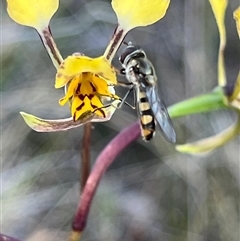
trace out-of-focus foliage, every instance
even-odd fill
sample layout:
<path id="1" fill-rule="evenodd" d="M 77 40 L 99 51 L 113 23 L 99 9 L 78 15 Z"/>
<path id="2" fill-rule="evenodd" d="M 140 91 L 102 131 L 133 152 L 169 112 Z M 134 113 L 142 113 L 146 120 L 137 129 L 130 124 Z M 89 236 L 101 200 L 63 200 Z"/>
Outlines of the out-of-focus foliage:
<path id="1" fill-rule="evenodd" d="M 189 105 L 192 112 L 192 108 L 194 113 L 199 113 L 200 109 L 207 111 L 211 110 L 212 106 L 219 107 L 221 104 L 224 109 L 224 106 L 236 110 L 237 117 L 237 121 L 226 129 L 215 135 L 210 137 L 204 138 L 195 142 L 176 146 L 176 150 L 186 153 L 200 154 L 212 151 L 221 146 L 225 144 L 233 138 L 237 137 L 240 133 L 240 102 L 239 98 L 240 94 L 239 83 L 240 79 L 240 71 L 235 83 L 229 94 L 227 89 L 230 89 L 226 81 L 225 65 L 224 61 L 224 57 L 226 42 L 226 33 L 225 14 L 228 3 L 228 0 L 209 0 L 216 20 L 219 33 L 219 37 L 220 41 L 219 45 L 218 62 L 218 88 L 211 94 L 204 95 L 187 100 L 183 101 L 183 107 L 180 102 L 174 106 L 177 110 L 177 106 L 181 106 L 182 110 L 184 106 Z M 235 9 L 233 16 L 236 21 L 236 25 L 238 24 Z M 218 94 L 219 98 L 216 98 L 216 94 Z M 171 108 L 172 113 L 175 109 Z M 204 98 L 204 101 L 200 100 Z M 213 101 L 215 101 L 215 106 L 213 102 Z M 199 109 L 198 106 L 202 106 Z M 219 101 L 220 97 L 222 99 Z"/>
<path id="2" fill-rule="evenodd" d="M 239 176 L 239 137 L 209 155 L 194 157 L 180 154 L 175 151 L 173 146 L 165 142 L 158 131 L 152 143 L 137 142 L 120 155 L 101 183 L 91 211 L 86 231 L 83 235 L 83 240 L 133 240 L 141 237 L 145 241 L 167 240 L 165 241 L 207 240 L 236 241 L 239 236 L 239 201 L 240 195 Z M 2 65 L 1 86 L 2 108 L 1 118 L 2 132 L 2 191 L 3 219 L 2 232 L 28 241 L 49 240 L 66 240 L 78 198 L 79 150 L 82 128 L 60 133 L 37 133 L 29 129 L 19 115 L 19 110 L 28 111 L 38 116 L 49 118 L 61 118 L 69 113 L 68 107 L 62 108 L 57 103 L 63 94 L 62 90 L 54 90 L 55 70 L 38 38 L 33 30 L 14 24 L 3 10 L 2 23 Z M 167 14 L 160 22 L 146 28 L 139 28 L 131 31 L 126 40 L 141 46 L 145 50 L 156 69 L 163 98 L 168 105 L 178 102 L 187 98 L 208 92 L 217 84 L 218 29 L 208 2 L 195 0 L 182 2 L 172 1 Z M 109 1 L 63 1 L 51 23 L 53 34 L 64 58 L 74 52 L 80 52 L 93 57 L 101 55 L 110 39 L 117 21 Z M 236 116 L 228 110 L 202 114 L 174 120 L 179 143 L 190 142 L 219 132 L 229 126 Z M 91 155 L 93 160 L 107 143 L 125 126 L 136 120 L 136 112 L 125 106 L 121 110 L 117 110 L 110 122 L 94 124 Z M 226 73 L 229 84 L 233 84 L 239 72 L 239 41 L 232 13 L 238 5 L 238 1 L 231 1 L 226 13 L 227 41 L 225 58 L 226 62 Z M 118 92 L 122 97 L 127 90 L 119 88 Z M 120 68 L 116 57 L 113 64 Z M 5 1 L 2 7 L 6 9 Z"/>

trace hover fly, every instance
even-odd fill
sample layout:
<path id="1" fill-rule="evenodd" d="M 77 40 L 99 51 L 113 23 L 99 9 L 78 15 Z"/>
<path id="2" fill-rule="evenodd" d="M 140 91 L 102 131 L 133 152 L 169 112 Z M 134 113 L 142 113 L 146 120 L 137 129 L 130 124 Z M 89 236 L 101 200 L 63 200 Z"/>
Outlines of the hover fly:
<path id="1" fill-rule="evenodd" d="M 130 89 L 125 96 L 122 103 L 125 101 L 129 93 L 134 89 L 135 102 L 135 106 L 137 109 L 138 116 L 140 120 L 141 132 L 143 140 L 147 141 L 151 140 L 154 135 L 155 131 L 155 123 L 157 122 L 166 140 L 172 143 L 176 143 L 176 135 L 170 118 L 164 103 L 158 93 L 157 86 L 157 77 L 153 66 L 147 58 L 145 53 L 142 49 L 138 47 L 133 45 L 132 43 L 128 43 L 128 45 L 121 55 L 119 60 L 123 68 L 120 72 L 125 75 L 128 81 L 127 83 L 119 82 L 119 85 L 128 86 L 131 88 Z"/>

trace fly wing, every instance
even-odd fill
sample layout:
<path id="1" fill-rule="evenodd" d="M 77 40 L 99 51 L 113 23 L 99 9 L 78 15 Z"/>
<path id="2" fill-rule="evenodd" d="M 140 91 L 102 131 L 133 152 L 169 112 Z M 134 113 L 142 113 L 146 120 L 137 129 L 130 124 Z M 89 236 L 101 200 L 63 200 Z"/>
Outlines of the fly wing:
<path id="1" fill-rule="evenodd" d="M 147 87 L 146 90 L 146 94 L 148 98 L 151 108 L 156 120 L 160 127 L 160 128 L 166 139 L 172 143 L 175 143 L 176 141 L 176 134 L 174 129 L 166 107 L 162 99 L 159 97 L 158 92 L 156 86 L 151 86 L 153 87 Z"/>

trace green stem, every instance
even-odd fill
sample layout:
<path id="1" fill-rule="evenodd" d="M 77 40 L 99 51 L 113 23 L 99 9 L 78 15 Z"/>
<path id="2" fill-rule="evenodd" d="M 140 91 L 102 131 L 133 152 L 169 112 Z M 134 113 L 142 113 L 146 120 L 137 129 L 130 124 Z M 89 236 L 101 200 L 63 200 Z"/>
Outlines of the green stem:
<path id="1" fill-rule="evenodd" d="M 217 91 L 210 93 L 191 98 L 175 104 L 169 107 L 168 109 L 169 115 L 173 118 L 180 117 L 188 115 L 195 114 L 203 112 L 207 112 L 219 109 L 226 108 L 226 106 L 224 103 L 224 98 L 225 98 L 221 89 L 218 89 Z"/>

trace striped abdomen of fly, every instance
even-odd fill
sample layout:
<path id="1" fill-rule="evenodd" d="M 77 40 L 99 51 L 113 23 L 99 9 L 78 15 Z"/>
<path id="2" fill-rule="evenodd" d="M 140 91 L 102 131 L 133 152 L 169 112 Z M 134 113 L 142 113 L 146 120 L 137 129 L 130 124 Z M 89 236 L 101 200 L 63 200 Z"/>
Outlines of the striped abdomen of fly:
<path id="1" fill-rule="evenodd" d="M 141 86 L 137 86 L 135 87 L 136 101 L 136 105 L 138 113 L 138 116 L 140 121 L 141 133 L 143 140 L 148 141 L 150 141 L 154 135 L 155 133 L 155 118 L 151 109 L 151 107 L 147 98 L 145 88 L 144 88 Z"/>
<path id="2" fill-rule="evenodd" d="M 150 141 L 155 133 L 155 118 L 150 105 L 149 100 L 146 93 L 146 85 L 150 85 L 146 81 L 146 79 L 151 79 L 155 84 L 155 74 L 151 64 L 144 58 L 134 58 L 130 60 L 125 69 L 126 73 L 126 77 L 129 81 L 129 82 L 133 84 L 135 92 L 134 91 L 135 97 L 135 105 L 137 109 L 138 118 L 140 119 L 141 134 L 144 141 Z"/>

